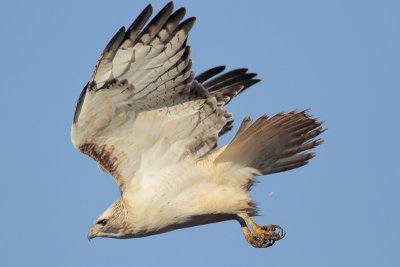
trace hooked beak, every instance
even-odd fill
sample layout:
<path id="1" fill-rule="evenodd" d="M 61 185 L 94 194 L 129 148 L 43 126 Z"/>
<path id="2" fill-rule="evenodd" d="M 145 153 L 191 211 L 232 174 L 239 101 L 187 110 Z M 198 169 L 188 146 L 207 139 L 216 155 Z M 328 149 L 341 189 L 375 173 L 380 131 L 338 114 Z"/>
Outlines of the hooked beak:
<path id="1" fill-rule="evenodd" d="M 89 243 L 91 240 L 92 239 L 96 237 L 96 234 L 93 228 L 91 228 L 87 236 Z"/>

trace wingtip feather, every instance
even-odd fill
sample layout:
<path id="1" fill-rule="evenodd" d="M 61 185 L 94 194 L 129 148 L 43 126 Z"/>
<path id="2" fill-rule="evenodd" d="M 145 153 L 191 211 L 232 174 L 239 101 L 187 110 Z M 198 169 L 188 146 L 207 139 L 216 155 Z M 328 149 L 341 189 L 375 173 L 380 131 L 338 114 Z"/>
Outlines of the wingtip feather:
<path id="1" fill-rule="evenodd" d="M 191 17 L 187 19 L 181 23 L 181 29 L 183 29 L 187 35 L 192 28 L 193 27 L 196 20 L 196 17 Z"/>

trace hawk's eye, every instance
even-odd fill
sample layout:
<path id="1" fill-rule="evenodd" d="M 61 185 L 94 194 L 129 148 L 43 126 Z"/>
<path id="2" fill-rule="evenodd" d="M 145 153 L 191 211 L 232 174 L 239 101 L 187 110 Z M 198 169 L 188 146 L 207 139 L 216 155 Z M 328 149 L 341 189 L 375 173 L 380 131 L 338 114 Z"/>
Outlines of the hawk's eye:
<path id="1" fill-rule="evenodd" d="M 97 224 L 100 224 L 104 226 L 106 225 L 107 221 L 106 219 L 103 219 L 99 221 L 98 220 Z"/>

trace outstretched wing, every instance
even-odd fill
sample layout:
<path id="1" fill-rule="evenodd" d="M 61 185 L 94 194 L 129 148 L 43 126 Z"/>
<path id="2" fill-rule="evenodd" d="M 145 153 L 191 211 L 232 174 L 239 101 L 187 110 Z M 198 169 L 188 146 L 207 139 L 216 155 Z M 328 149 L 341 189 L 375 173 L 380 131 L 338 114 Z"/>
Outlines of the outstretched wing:
<path id="1" fill-rule="evenodd" d="M 230 130 L 233 117 L 223 107 L 231 98 L 259 80 L 253 79 L 256 74 L 248 74 L 246 69 L 232 71 L 201 84 L 222 71 L 223 67 L 214 68 L 198 76 L 196 81 L 191 70 L 190 47 L 186 45 L 187 36 L 195 21 L 194 17 L 181 22 L 185 14 L 185 8 L 179 9 L 172 14 L 173 6 L 172 2 L 166 5 L 143 29 L 152 12 L 152 8 L 149 4 L 128 29 L 121 28 L 107 45 L 100 58 L 89 82 L 82 91 L 76 106 L 71 132 L 71 138 L 75 147 L 98 162 L 101 169 L 113 176 L 122 193 L 134 175 L 144 171 L 145 166 L 151 166 L 153 170 L 176 163 L 186 157 L 200 158 L 216 147 L 218 135 Z"/>

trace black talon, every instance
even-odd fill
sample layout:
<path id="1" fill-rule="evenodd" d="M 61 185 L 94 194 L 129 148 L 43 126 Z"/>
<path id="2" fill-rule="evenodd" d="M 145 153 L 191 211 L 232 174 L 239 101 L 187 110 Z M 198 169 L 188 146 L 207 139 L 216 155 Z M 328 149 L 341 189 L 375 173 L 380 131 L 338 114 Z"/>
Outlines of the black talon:
<path id="1" fill-rule="evenodd" d="M 265 244 L 264 248 L 270 247 L 274 245 L 275 241 L 276 240 L 264 240 L 268 242 L 263 243 Z"/>

